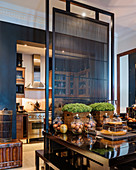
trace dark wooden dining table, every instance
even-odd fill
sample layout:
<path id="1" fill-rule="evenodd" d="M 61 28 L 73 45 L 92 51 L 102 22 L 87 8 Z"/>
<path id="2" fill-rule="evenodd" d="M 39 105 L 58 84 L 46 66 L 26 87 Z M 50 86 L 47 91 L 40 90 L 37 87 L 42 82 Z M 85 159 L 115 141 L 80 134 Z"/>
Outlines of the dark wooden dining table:
<path id="1" fill-rule="evenodd" d="M 61 164 L 62 165 L 53 164 L 53 159 L 51 156 L 55 151 L 53 145 L 55 143 L 63 147 L 69 151 L 71 151 L 79 155 L 80 155 L 82 162 L 80 167 L 77 168 L 81 169 L 86 169 L 84 168 L 86 167 L 82 168 L 83 160 L 84 159 L 86 159 L 89 164 L 90 167 L 94 167 L 93 170 L 96 168 L 96 170 L 99 169 L 103 170 L 116 169 L 121 166 L 125 166 L 125 168 L 128 166 L 132 166 L 130 167 L 136 166 L 134 162 L 135 162 L 136 158 L 136 137 L 124 139 L 117 141 L 111 141 L 98 136 L 86 134 L 79 135 L 75 135 L 70 132 L 66 133 L 68 134 L 52 133 L 48 132 L 48 133 L 44 131 L 45 132 L 43 132 L 46 145 L 43 151 L 36 151 L 36 164 L 37 170 L 39 170 L 39 157 L 43 159 L 45 162 L 45 164 L 51 165 L 52 169 L 58 168 L 63 170 L 63 165 Z M 70 167 L 70 165 L 69 161 L 67 165 L 69 165 Z M 74 168 L 73 167 L 72 165 L 70 169 Z"/>

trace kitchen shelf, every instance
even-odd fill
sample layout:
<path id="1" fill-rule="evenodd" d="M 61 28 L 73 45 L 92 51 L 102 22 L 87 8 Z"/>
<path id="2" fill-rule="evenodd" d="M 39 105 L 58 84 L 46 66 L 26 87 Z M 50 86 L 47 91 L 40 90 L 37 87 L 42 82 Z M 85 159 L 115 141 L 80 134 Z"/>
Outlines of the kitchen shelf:
<path id="1" fill-rule="evenodd" d="M 24 81 L 25 79 L 25 67 L 16 67 L 16 81 Z"/>
<path id="2" fill-rule="evenodd" d="M 16 97 L 19 98 L 24 98 L 25 96 L 25 67 L 16 67 Z"/>

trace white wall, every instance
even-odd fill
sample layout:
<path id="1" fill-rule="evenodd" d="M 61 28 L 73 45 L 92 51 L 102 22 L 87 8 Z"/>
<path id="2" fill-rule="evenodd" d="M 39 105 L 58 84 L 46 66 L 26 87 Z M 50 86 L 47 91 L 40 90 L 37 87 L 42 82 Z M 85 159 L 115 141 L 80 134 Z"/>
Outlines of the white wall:
<path id="1" fill-rule="evenodd" d="M 127 55 L 120 58 L 120 113 L 126 113 L 126 107 L 128 107 L 129 99 L 129 69 L 128 58 L 129 56 Z"/>
<path id="2" fill-rule="evenodd" d="M 132 49 L 136 48 L 136 33 L 131 34 L 130 36 L 130 34 L 124 37 L 119 37 L 118 40 L 118 54 Z"/>

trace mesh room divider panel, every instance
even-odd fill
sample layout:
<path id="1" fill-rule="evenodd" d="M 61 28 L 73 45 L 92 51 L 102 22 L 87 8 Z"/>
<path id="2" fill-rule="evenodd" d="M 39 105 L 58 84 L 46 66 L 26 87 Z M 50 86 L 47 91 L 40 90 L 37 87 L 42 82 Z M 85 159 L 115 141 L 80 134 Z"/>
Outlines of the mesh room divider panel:
<path id="1" fill-rule="evenodd" d="M 104 22 L 97 21 L 92 19 L 83 18 L 82 16 L 77 16 L 76 14 L 70 13 L 60 10 L 54 9 L 53 36 L 53 40 L 55 63 L 55 71 L 54 75 L 55 81 L 54 87 L 54 91 L 55 109 L 65 104 L 68 103 L 78 102 L 88 104 L 96 102 L 107 101 L 108 99 L 108 85 L 109 81 L 108 78 L 109 70 L 108 66 L 109 54 L 109 24 Z M 56 110 L 57 115 L 57 109 Z"/>

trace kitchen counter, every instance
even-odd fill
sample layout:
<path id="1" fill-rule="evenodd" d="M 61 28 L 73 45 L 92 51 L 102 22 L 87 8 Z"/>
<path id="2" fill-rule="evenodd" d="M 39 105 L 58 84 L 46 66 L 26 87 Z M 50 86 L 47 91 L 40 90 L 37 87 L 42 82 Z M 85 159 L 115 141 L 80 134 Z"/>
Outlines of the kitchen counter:
<path id="1" fill-rule="evenodd" d="M 23 114 L 36 113 L 45 113 L 45 111 L 27 111 L 25 112 L 17 112 L 17 114 Z M 53 113 L 51 112 L 53 111 L 49 111 L 49 114 Z"/>
<path id="2" fill-rule="evenodd" d="M 28 112 L 17 112 L 17 115 L 28 115 Z"/>
<path id="3" fill-rule="evenodd" d="M 43 111 L 26 111 L 29 113 L 45 113 L 44 109 Z"/>
<path id="4" fill-rule="evenodd" d="M 42 110 L 38 111 L 27 111 L 28 113 L 33 112 L 33 113 L 37 112 L 41 112 L 42 113 L 47 112 L 43 110 L 41 111 Z M 49 111 L 50 114 L 52 111 Z"/>
<path id="5" fill-rule="evenodd" d="M 25 112 L 21 112 L 23 113 L 17 112 L 17 138 L 20 139 L 27 139 L 27 141 L 28 143 L 30 139 L 36 139 L 38 140 L 39 138 L 43 138 L 43 136 L 42 132 L 44 129 L 44 125 L 45 111 L 29 111 Z M 51 116 L 51 111 L 49 113 Z"/>

